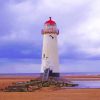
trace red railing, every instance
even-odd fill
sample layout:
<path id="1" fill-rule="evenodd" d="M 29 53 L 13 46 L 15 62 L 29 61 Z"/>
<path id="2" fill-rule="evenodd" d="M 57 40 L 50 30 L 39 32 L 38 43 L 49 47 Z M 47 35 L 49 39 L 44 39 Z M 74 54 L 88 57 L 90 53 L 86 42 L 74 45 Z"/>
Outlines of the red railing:
<path id="1" fill-rule="evenodd" d="M 58 29 L 54 30 L 49 30 L 51 29 L 47 30 L 49 29 L 42 29 L 41 33 L 44 34 L 52 34 L 50 33 L 55 34 L 59 35 L 57 34 L 59 34 L 59 30 Z"/>

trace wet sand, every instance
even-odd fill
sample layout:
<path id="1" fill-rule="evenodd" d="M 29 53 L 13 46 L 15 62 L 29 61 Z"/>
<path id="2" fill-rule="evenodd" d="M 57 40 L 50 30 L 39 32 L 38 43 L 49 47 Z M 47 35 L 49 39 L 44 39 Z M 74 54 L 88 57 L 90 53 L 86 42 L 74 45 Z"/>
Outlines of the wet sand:
<path id="1" fill-rule="evenodd" d="M 88 99 L 93 100 L 100 100 L 100 89 L 67 89 L 51 88 L 43 88 L 34 92 L 0 92 L 0 100 L 90 100 Z M 0 88 L 4 88 L 9 85 L 13 82 L 23 81 L 27 81 L 33 78 L 34 77 L 0 77 Z M 79 79 L 86 80 L 90 80 L 90 79 L 95 81 L 96 80 L 100 80 L 100 76 L 65 76 L 65 78 L 72 80 L 79 80 L 77 79 L 81 80 Z"/>

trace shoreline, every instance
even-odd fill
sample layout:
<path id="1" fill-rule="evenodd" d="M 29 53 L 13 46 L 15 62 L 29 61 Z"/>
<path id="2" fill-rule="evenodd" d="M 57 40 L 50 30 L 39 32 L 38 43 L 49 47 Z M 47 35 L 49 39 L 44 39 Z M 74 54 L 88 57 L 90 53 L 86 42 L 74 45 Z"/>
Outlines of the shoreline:
<path id="1" fill-rule="evenodd" d="M 100 80 L 100 76 L 96 75 L 74 75 L 76 76 L 72 75 L 68 75 L 64 76 L 60 76 L 63 78 L 70 80 Z M 3 75 L 5 76 L 0 76 L 0 80 L 3 79 L 34 79 L 40 77 L 38 76 L 16 76 L 10 75 L 12 76 L 7 76 Z"/>
<path id="2" fill-rule="evenodd" d="M 100 89 L 98 88 L 58 88 L 46 87 L 44 88 L 43 88 L 39 90 L 37 90 L 33 92 L 0 92 L 0 100 L 34 100 L 32 99 L 37 100 L 89 100 L 87 99 L 96 100 L 100 100 Z M 34 76 L 29 77 L 31 76 L 25 77 L 27 76 L 16 77 L 18 76 L 14 77 L 1 77 L 0 75 L 0 88 L 4 88 L 9 85 L 11 85 L 13 82 L 28 81 L 31 79 L 33 79 L 37 78 L 36 76 L 32 77 Z M 72 80 L 87 80 L 91 81 L 90 80 L 94 81 L 96 80 L 100 80 L 100 77 L 98 76 L 92 76 L 88 75 L 90 76 L 63 76 L 63 78 L 65 78 L 71 81 Z"/>
<path id="3" fill-rule="evenodd" d="M 30 81 L 30 80 L 38 78 L 38 76 L 33 76 L 35 77 L 31 76 L 19 76 L 21 77 L 17 76 L 13 76 L 7 77 L 8 76 L 4 77 L 6 76 L 2 77 L 4 76 L 0 76 L 0 88 L 5 88 L 7 86 L 13 84 L 11 83 L 20 82 Z M 91 75 L 92 76 L 88 75 L 89 76 L 86 75 L 84 76 L 63 76 L 60 78 L 64 78 L 68 80 L 69 81 L 100 81 L 100 76 L 96 76 L 95 74 L 95 76 Z"/>

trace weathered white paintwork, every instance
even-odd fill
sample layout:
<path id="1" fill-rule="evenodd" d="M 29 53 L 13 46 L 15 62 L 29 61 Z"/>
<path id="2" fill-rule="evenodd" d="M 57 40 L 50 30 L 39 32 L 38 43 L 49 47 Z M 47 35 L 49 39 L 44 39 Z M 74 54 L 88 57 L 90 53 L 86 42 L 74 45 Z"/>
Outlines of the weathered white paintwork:
<path id="1" fill-rule="evenodd" d="M 53 72 L 57 72 L 58 74 L 59 70 L 59 65 L 58 52 L 57 39 L 57 35 L 55 34 L 47 34 L 43 35 L 43 44 L 42 59 L 42 70 L 41 70 L 43 73 L 46 68 L 50 68 Z M 50 37 L 52 36 L 55 38 Z"/>

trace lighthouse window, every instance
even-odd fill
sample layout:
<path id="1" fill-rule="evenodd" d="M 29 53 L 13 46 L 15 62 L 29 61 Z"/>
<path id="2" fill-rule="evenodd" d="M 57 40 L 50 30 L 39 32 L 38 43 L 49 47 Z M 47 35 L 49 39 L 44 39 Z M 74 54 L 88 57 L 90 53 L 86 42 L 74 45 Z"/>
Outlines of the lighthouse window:
<path id="1" fill-rule="evenodd" d="M 53 26 L 49 25 L 48 28 L 48 29 L 52 30 L 50 29 L 53 29 Z"/>
<path id="2" fill-rule="evenodd" d="M 48 28 L 51 28 L 53 26 L 49 25 L 48 24 Z"/>

